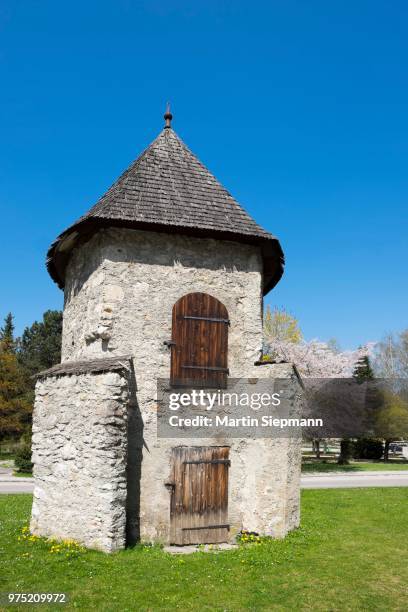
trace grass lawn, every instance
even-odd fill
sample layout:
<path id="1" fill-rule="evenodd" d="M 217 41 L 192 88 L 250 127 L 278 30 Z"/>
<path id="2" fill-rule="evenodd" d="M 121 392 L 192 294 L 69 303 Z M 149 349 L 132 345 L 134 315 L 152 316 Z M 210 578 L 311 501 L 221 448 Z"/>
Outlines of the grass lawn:
<path id="1" fill-rule="evenodd" d="M 129 611 L 140 610 L 292 610 L 334 611 L 339 610 L 406 610 L 408 606 L 408 488 L 368 489 L 307 490 L 302 492 L 302 527 L 284 540 L 242 546 L 237 550 L 218 553 L 197 553 L 185 556 L 172 556 L 155 547 L 140 546 L 111 555 L 91 551 L 75 553 L 50 552 L 50 544 L 43 541 L 18 540 L 30 514 L 31 495 L 0 495 L 1 544 L 0 591 L 37 592 L 68 592 L 71 602 L 61 609 Z M 27 606 L 13 609 L 32 609 Z"/>
<path id="2" fill-rule="evenodd" d="M 338 465 L 336 461 L 330 462 L 319 461 L 309 462 L 302 462 L 302 473 L 327 472 L 350 472 L 373 471 L 391 471 L 408 470 L 408 461 L 398 460 L 393 461 L 391 460 L 388 462 L 353 462 L 348 465 Z"/>
<path id="3" fill-rule="evenodd" d="M 1 451 L 0 451 L 0 461 L 14 461 L 15 457 L 15 455 L 16 454 L 7 452 Z"/>

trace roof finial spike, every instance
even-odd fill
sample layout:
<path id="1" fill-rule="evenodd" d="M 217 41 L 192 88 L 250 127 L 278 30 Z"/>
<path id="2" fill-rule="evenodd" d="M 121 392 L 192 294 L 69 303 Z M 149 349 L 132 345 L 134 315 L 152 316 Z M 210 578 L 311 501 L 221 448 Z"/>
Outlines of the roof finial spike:
<path id="1" fill-rule="evenodd" d="M 171 121 L 173 117 L 173 116 L 170 111 L 170 104 L 171 103 L 167 102 L 166 109 L 166 111 L 164 115 L 165 122 L 165 128 L 171 128 Z"/>

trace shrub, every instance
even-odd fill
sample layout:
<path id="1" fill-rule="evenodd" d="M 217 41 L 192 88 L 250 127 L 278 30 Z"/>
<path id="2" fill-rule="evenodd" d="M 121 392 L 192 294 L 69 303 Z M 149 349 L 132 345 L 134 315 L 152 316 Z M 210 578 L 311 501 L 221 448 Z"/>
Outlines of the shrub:
<path id="1" fill-rule="evenodd" d="M 19 472 L 33 473 L 32 472 L 33 465 L 32 460 L 31 439 L 27 437 L 23 437 L 22 442 L 16 453 L 15 460 L 15 465 Z"/>
<path id="2" fill-rule="evenodd" d="M 338 460 L 338 464 L 341 465 L 347 465 L 353 453 L 353 444 L 351 440 L 345 438 L 341 440 L 340 445 L 340 454 Z"/>
<path id="3" fill-rule="evenodd" d="M 373 438 L 360 438 L 355 441 L 354 446 L 354 457 L 358 459 L 362 459 L 377 460 L 381 459 L 383 455 L 383 443 L 381 440 Z"/>

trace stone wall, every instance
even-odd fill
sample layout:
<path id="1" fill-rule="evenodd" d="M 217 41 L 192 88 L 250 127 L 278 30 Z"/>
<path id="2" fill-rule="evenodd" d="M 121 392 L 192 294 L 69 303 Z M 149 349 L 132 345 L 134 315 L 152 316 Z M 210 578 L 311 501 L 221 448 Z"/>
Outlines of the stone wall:
<path id="1" fill-rule="evenodd" d="M 89 547 L 111 552 L 123 547 L 125 543 L 126 511 L 127 413 L 129 402 L 129 389 L 128 372 L 110 372 L 49 377 L 37 382 L 33 424 L 33 453 L 35 488 L 31 524 L 31 532 L 39 535 L 61 539 L 74 539 Z"/>
<path id="2" fill-rule="evenodd" d="M 128 428 L 126 513 L 128 542 L 138 540 L 167 542 L 169 537 L 170 491 L 164 486 L 169 476 L 172 447 L 179 445 L 227 444 L 231 446 L 230 456 L 229 517 L 232 538 L 242 528 L 280 537 L 299 523 L 300 442 L 291 440 L 215 439 L 158 439 L 156 430 L 157 378 L 168 378 L 170 370 L 170 350 L 162 343 L 171 338 L 172 306 L 182 296 L 193 291 L 204 291 L 219 299 L 227 308 L 230 320 L 228 361 L 231 377 L 295 377 L 290 365 L 254 366 L 262 348 L 262 262 L 259 247 L 230 242 L 124 229 L 102 230 L 74 252 L 67 270 L 63 333 L 62 362 L 128 354 L 133 358 L 134 371 L 130 380 L 115 373 L 115 385 L 103 382 L 110 374 L 75 376 L 48 379 L 37 385 L 34 443 L 36 489 L 32 525 L 34 532 L 78 539 L 91 546 L 112 550 L 123 546 L 126 487 L 124 468 L 126 450 L 125 429 Z M 75 457 L 69 457 L 70 446 L 77 436 L 79 440 Z M 55 511 L 59 504 L 65 508 L 62 514 Z M 115 450 L 111 444 L 114 434 L 117 438 Z M 99 416 L 106 410 L 108 422 Z"/>
<path id="3" fill-rule="evenodd" d="M 300 519 L 301 438 L 249 438 L 232 444 L 231 454 L 241 461 L 240 469 L 231 470 L 231 477 L 236 489 L 231 490 L 230 502 L 232 513 L 237 515 L 237 524 L 241 523 L 241 528 L 278 538 L 283 537 L 290 531 L 298 526 Z M 302 393 L 301 382 L 291 364 L 270 364 L 252 368 L 251 375 L 257 378 L 288 379 L 292 382 L 287 389 L 286 401 L 291 405 L 290 418 L 299 417 L 301 413 Z M 241 497 L 240 504 L 233 498 Z M 241 452 L 245 447 L 245 455 Z"/>
<path id="4" fill-rule="evenodd" d="M 167 543 L 170 531 L 170 491 L 164 486 L 170 474 L 171 450 L 176 445 L 196 446 L 218 444 L 230 446 L 229 495 L 228 509 L 231 541 L 242 528 L 280 538 L 299 524 L 300 440 L 286 439 L 214 439 L 157 439 L 155 418 L 147 422 L 140 413 L 132 370 L 121 372 L 84 374 L 50 377 L 37 382 L 33 430 L 33 452 L 35 485 L 31 529 L 36 534 L 60 539 L 73 538 L 89 547 L 111 552 L 139 539 Z M 299 410 L 297 379 L 290 364 L 255 367 L 252 375 L 259 377 L 291 378 L 293 382 L 293 417 Z"/>
<path id="5" fill-rule="evenodd" d="M 231 542 L 242 528 L 275 537 L 282 537 L 299 524 L 299 508 L 301 445 L 300 439 L 244 438 L 207 438 L 157 439 L 155 413 L 150 419 L 144 418 L 142 435 L 139 427 L 129 428 L 129 448 L 139 460 L 139 472 L 134 471 L 135 477 L 129 478 L 134 484 L 138 478 L 141 485 L 128 498 L 128 521 L 130 542 L 139 537 L 147 541 L 169 542 L 170 494 L 164 483 L 169 480 L 172 447 L 183 445 L 190 446 L 223 445 L 230 446 L 229 493 L 228 510 Z M 248 376 L 263 378 L 292 379 L 290 403 L 293 407 L 291 417 L 300 413 L 300 385 L 292 366 L 287 363 L 248 368 Z M 129 476 L 135 469 L 129 466 Z"/>
<path id="6" fill-rule="evenodd" d="M 243 376 L 247 369 L 259 356 L 262 346 L 262 261 L 259 247 L 232 242 L 126 229 L 109 229 L 100 231 L 81 248 L 75 249 L 67 269 L 65 295 L 62 361 L 119 354 L 132 354 L 137 378 L 149 380 L 168 376 L 170 367 L 170 350 L 162 344 L 171 337 L 172 307 L 179 298 L 190 292 L 201 291 L 211 294 L 226 306 L 231 322 L 229 333 L 229 366 L 232 377 Z"/>

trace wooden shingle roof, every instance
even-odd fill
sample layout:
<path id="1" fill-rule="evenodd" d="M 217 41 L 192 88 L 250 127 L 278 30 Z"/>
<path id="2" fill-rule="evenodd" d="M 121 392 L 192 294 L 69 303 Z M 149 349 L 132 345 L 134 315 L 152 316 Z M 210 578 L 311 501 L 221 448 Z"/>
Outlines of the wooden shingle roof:
<path id="1" fill-rule="evenodd" d="M 101 227 L 117 226 L 230 240 L 261 245 L 264 261 L 264 293 L 270 290 L 280 279 L 283 269 L 283 254 L 278 240 L 254 221 L 251 217 L 188 148 L 168 125 L 153 142 L 129 167 L 91 209 L 74 224 L 60 235 L 52 245 L 48 253 L 47 267 L 52 277 L 60 287 L 64 286 L 65 270 L 71 249 L 82 240 L 86 240 Z"/>

